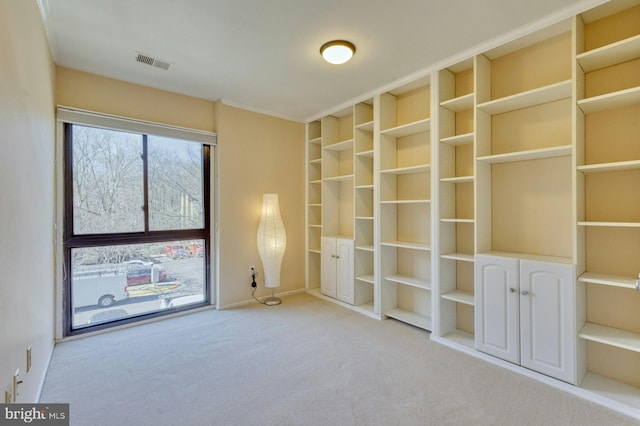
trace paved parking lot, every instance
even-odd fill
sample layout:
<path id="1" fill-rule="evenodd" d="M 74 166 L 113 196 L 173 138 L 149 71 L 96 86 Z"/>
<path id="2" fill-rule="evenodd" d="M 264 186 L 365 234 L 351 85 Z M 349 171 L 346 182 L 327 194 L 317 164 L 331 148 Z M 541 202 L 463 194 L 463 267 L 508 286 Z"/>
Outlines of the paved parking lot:
<path id="1" fill-rule="evenodd" d="M 128 299 L 117 302 L 112 306 L 107 308 L 101 308 L 97 306 L 85 306 L 76 308 L 73 317 L 73 327 L 79 327 L 147 313 L 156 312 L 166 308 L 170 300 L 178 297 L 204 294 L 203 287 L 204 280 L 203 273 L 203 259 L 199 257 L 172 260 L 167 258 L 158 265 L 165 269 L 169 278 L 164 282 L 154 286 L 150 284 L 131 286 L 129 288 L 130 295 Z"/>

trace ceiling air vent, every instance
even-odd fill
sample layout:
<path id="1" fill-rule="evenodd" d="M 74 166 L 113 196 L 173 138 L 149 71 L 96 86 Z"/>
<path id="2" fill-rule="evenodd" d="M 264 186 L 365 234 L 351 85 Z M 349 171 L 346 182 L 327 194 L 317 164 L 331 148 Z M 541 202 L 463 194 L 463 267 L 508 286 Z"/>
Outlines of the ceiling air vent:
<path id="1" fill-rule="evenodd" d="M 136 61 L 142 63 L 166 70 L 170 68 L 171 64 L 170 62 L 164 61 L 142 53 L 138 53 L 136 57 Z"/>

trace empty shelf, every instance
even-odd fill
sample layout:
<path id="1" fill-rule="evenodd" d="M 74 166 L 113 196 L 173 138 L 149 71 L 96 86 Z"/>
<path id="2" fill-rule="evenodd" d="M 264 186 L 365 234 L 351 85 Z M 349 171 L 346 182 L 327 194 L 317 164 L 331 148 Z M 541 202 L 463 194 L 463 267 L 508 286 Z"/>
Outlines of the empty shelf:
<path id="1" fill-rule="evenodd" d="M 431 330 L 432 326 L 432 320 L 430 317 L 418 314 L 404 309 L 397 308 L 385 312 L 386 316 L 393 318 L 417 327 L 427 330 Z"/>
<path id="2" fill-rule="evenodd" d="M 361 275 L 356 277 L 357 280 L 368 283 L 373 284 L 374 284 L 374 275 L 372 274 L 368 275 Z"/>
<path id="3" fill-rule="evenodd" d="M 593 71 L 625 62 L 640 57 L 640 34 L 632 37 L 579 54 L 576 59 L 585 72 Z"/>
<path id="4" fill-rule="evenodd" d="M 326 150 L 337 151 L 342 151 L 352 149 L 354 140 L 352 139 L 348 140 L 341 141 L 327 146 L 322 147 Z"/>
<path id="5" fill-rule="evenodd" d="M 441 102 L 440 106 L 449 110 L 453 112 L 458 112 L 468 110 L 473 107 L 474 99 L 474 93 L 470 93 L 456 98 Z"/>
<path id="6" fill-rule="evenodd" d="M 640 103 L 640 87 L 636 87 L 628 89 L 580 100 L 577 103 L 579 108 L 586 114 L 611 109 L 619 108 L 635 104 Z"/>
<path id="7" fill-rule="evenodd" d="M 565 81 L 535 89 L 494 100 L 478 105 L 478 109 L 490 114 L 495 115 L 524 108 L 530 107 L 571 97 L 572 85 L 572 80 Z"/>
<path id="8" fill-rule="evenodd" d="M 401 284 L 410 286 L 422 289 L 431 290 L 431 283 L 427 280 L 417 278 L 409 276 L 401 275 L 390 275 L 385 277 L 386 280 Z"/>
<path id="9" fill-rule="evenodd" d="M 431 118 L 426 118 L 418 121 L 398 126 L 381 131 L 381 135 L 396 137 L 401 137 L 415 134 L 429 131 L 431 124 Z"/>
<path id="10" fill-rule="evenodd" d="M 469 133 L 465 134 L 459 135 L 443 138 L 439 141 L 452 146 L 456 146 L 467 145 L 472 144 L 474 139 L 474 133 Z"/>
<path id="11" fill-rule="evenodd" d="M 632 289 L 636 289 L 636 279 L 628 277 L 597 273 L 590 272 L 586 272 L 579 276 L 578 281 L 586 283 L 604 285 L 626 288 Z"/>
<path id="12" fill-rule="evenodd" d="M 640 333 L 632 332 L 615 328 L 587 322 L 582 328 L 578 334 L 581 338 L 624 349 L 636 352 L 640 352 Z"/>
<path id="13" fill-rule="evenodd" d="M 420 243 L 400 241 L 389 241 L 387 242 L 382 242 L 381 245 L 390 247 L 403 248 L 428 251 L 431 250 L 430 244 L 424 243 Z"/>
<path id="14" fill-rule="evenodd" d="M 640 160 L 632 160 L 628 161 L 607 163 L 593 164 L 578 166 L 577 170 L 584 173 L 607 172 L 640 169 Z"/>
<path id="15" fill-rule="evenodd" d="M 546 148 L 500 154 L 477 157 L 479 161 L 485 162 L 491 164 L 503 163 L 541 159 L 568 156 L 572 154 L 572 145 L 568 145 L 564 146 Z"/>
<path id="16" fill-rule="evenodd" d="M 473 306 L 475 305 L 475 301 L 474 294 L 472 293 L 460 290 L 455 290 L 450 292 L 442 294 L 441 297 L 448 300 Z"/>

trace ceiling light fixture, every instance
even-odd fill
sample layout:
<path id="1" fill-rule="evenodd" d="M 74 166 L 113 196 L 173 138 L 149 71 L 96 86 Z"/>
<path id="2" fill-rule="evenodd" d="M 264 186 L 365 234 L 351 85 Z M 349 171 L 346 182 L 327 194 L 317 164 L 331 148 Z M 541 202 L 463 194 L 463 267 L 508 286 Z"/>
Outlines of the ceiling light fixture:
<path id="1" fill-rule="evenodd" d="M 342 64 L 350 60 L 356 50 L 355 46 L 350 42 L 343 40 L 335 40 L 323 44 L 320 50 L 322 57 L 328 62 L 332 64 Z"/>

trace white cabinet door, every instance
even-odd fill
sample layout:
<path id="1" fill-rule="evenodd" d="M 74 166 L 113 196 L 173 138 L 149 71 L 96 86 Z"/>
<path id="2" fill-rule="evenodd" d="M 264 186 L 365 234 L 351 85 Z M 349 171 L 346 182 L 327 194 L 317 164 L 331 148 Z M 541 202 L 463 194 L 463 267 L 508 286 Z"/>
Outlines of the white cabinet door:
<path id="1" fill-rule="evenodd" d="M 347 303 L 354 304 L 354 240 L 331 237 L 321 237 L 321 293 L 330 297 L 336 298 Z"/>
<path id="2" fill-rule="evenodd" d="M 575 269 L 573 265 L 525 260 L 520 260 L 520 281 L 521 365 L 544 374 L 575 384 L 575 342 L 574 293 Z"/>
<path id="3" fill-rule="evenodd" d="M 337 271 L 336 275 L 337 281 L 337 298 L 342 301 L 350 304 L 354 304 L 354 289 L 355 285 L 354 280 L 354 241 L 347 239 L 337 239 L 337 247 L 336 251 L 337 259 Z"/>
<path id="4" fill-rule="evenodd" d="M 328 296 L 335 298 L 337 297 L 337 293 L 336 270 L 337 266 L 336 261 L 336 239 L 329 237 L 321 237 L 321 293 Z"/>
<path id="5" fill-rule="evenodd" d="M 520 360 L 519 325 L 519 317 L 518 306 L 519 292 L 518 259 L 488 255 L 476 255 L 475 260 L 475 293 L 476 297 L 475 314 L 475 346 L 478 350 L 511 362 L 519 364 Z"/>

